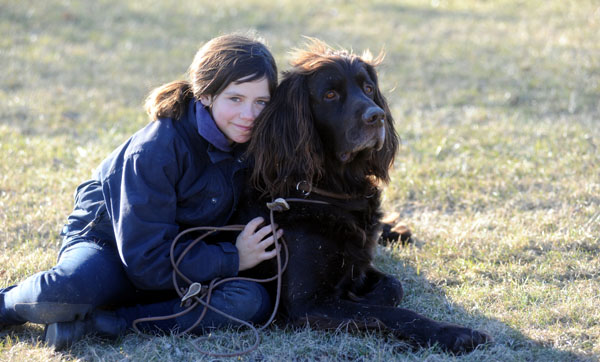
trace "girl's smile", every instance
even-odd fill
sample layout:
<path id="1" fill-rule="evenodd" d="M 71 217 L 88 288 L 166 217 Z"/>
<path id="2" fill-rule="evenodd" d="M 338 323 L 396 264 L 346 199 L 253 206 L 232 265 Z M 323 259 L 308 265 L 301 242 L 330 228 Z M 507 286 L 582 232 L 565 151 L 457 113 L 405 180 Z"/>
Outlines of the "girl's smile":
<path id="1" fill-rule="evenodd" d="M 268 83 L 267 78 L 262 78 L 254 81 L 243 82 L 243 79 L 231 83 L 219 94 L 212 99 L 208 96 L 202 96 L 200 99 L 205 106 L 210 106 L 210 111 L 217 126 L 231 143 L 244 143 L 249 140 L 254 120 L 258 116 L 270 99 Z"/>

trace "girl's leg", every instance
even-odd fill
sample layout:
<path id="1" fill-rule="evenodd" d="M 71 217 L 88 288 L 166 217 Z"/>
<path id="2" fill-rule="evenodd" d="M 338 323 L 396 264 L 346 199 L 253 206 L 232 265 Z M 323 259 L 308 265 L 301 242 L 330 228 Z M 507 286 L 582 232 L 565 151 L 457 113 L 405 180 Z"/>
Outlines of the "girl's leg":
<path id="1" fill-rule="evenodd" d="M 127 277 L 115 249 L 109 246 L 104 246 L 92 241 L 81 241 L 68 246 L 62 251 L 57 265 L 50 269 L 33 275 L 17 285 L 0 290 L 0 325 L 11 325 L 29 322 L 46 324 L 63 321 L 71 321 L 82 318 L 96 307 L 116 303 L 122 305 L 132 299 L 135 294 L 135 289 Z"/>
<path id="2" fill-rule="evenodd" d="M 93 333 L 102 337 L 114 338 L 132 327 L 134 320 L 139 318 L 165 316 L 180 312 L 186 308 L 181 307 L 179 298 L 163 302 L 120 308 L 114 312 L 95 310 L 83 321 L 77 320 L 70 322 L 54 323 L 47 326 L 45 338 L 47 344 L 59 350 L 67 347 L 87 334 Z M 210 304 L 218 309 L 239 319 L 257 324 L 266 321 L 272 311 L 270 298 L 265 288 L 259 284 L 247 281 L 231 281 L 216 288 L 213 292 Z M 136 325 L 145 332 L 155 332 L 184 331 L 194 324 L 202 313 L 202 307 L 198 307 L 189 313 L 179 317 L 162 321 L 146 322 Z M 190 332 L 202 335 L 207 329 L 240 324 L 209 309 L 199 325 Z"/>
<path id="3" fill-rule="evenodd" d="M 227 282 L 217 287 L 212 293 L 210 304 L 219 310 L 236 318 L 253 323 L 258 324 L 266 321 L 272 312 L 272 304 L 266 289 L 258 283 L 240 280 Z M 139 318 L 171 315 L 185 310 L 178 298 L 164 302 L 116 309 L 117 315 L 124 319 L 128 326 L 132 326 L 134 320 Z M 181 317 L 161 321 L 138 323 L 137 327 L 144 331 L 182 331 L 192 326 L 200 316 L 204 307 L 200 305 Z M 206 329 L 241 324 L 209 309 L 200 324 L 191 333 L 203 334 Z"/>

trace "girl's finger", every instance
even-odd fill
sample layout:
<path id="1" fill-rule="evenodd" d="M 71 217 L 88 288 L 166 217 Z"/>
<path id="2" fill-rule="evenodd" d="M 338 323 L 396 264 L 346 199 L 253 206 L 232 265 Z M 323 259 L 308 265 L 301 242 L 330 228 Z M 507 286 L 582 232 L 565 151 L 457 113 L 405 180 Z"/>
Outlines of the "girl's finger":
<path id="1" fill-rule="evenodd" d="M 264 250 L 274 243 L 275 239 L 274 240 L 273 236 L 271 236 L 261 241 L 257 246 L 263 250 Z M 282 229 L 278 229 L 280 230 L 277 230 L 277 238 L 279 238 L 283 235 L 283 231 Z"/>
<path id="2" fill-rule="evenodd" d="M 270 259 L 276 256 L 277 254 L 277 252 L 274 248 L 273 250 L 266 252 L 263 253 L 261 259 L 262 261 Z"/>
<path id="3" fill-rule="evenodd" d="M 254 234 L 256 230 L 264 221 L 265 220 L 261 217 L 257 217 L 257 218 L 252 219 L 244 228 L 242 232 L 245 236 L 249 236 Z"/>
<path id="4" fill-rule="evenodd" d="M 255 234 L 258 239 L 258 240 L 262 240 L 268 235 L 272 232 L 272 227 L 270 224 L 263 227 L 255 233 Z"/>

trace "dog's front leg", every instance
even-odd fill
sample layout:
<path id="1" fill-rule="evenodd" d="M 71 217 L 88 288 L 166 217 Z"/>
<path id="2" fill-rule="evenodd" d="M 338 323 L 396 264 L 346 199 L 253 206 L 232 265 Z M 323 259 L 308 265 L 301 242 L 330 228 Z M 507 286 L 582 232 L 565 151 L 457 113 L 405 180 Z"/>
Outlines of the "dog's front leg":
<path id="1" fill-rule="evenodd" d="M 452 324 L 435 321 L 410 310 L 385 306 L 369 305 L 339 299 L 317 304 L 311 304 L 296 305 L 291 316 L 296 325 L 308 323 L 312 328 L 321 329 L 375 330 L 380 331 L 391 331 L 397 338 L 405 340 L 418 346 L 429 346 L 438 345 L 445 350 L 454 353 L 462 353 L 470 351 L 482 344 L 492 341 L 491 337 L 487 334 L 476 330 Z"/>
<path id="2" fill-rule="evenodd" d="M 352 282 L 350 279 L 349 288 L 352 292 L 350 299 L 363 304 L 386 306 L 394 307 L 403 299 L 403 290 L 401 282 L 397 279 L 378 270 L 374 266 L 369 266 L 364 273 L 364 277 L 360 279 L 360 282 Z"/>

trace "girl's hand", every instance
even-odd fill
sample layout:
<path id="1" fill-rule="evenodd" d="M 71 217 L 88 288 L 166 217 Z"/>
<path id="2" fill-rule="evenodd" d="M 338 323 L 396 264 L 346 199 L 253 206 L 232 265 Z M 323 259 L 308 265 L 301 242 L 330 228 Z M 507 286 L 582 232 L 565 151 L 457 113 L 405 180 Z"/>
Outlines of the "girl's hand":
<path id="1" fill-rule="evenodd" d="M 270 224 L 257 230 L 257 229 L 265 220 L 261 217 L 257 217 L 249 222 L 238 236 L 235 244 L 239 253 L 239 271 L 247 270 L 255 266 L 261 262 L 272 258 L 276 256 L 276 250 L 266 251 L 269 246 L 273 245 L 275 240 L 271 234 L 268 238 L 264 238 L 271 233 L 272 229 Z M 283 235 L 283 230 L 279 229 L 276 231 L 278 239 Z"/>

